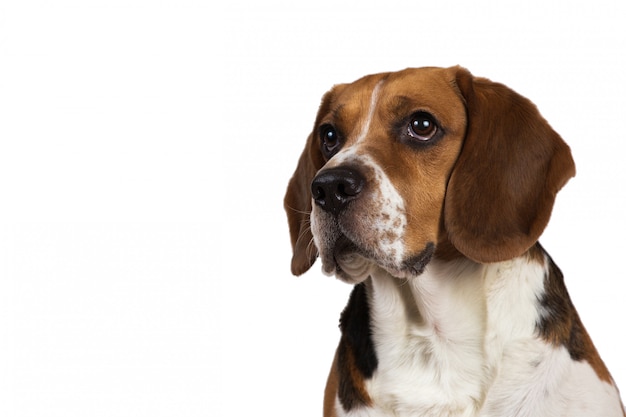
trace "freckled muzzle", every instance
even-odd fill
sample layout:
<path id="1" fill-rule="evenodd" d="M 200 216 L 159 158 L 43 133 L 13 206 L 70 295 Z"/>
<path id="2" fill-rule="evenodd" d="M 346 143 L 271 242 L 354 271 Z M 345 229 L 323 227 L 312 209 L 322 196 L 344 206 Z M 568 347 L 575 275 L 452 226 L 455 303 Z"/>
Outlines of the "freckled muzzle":
<path id="1" fill-rule="evenodd" d="M 430 258 L 430 254 L 424 256 L 416 263 L 405 259 L 404 234 L 406 226 L 406 215 L 403 201 L 383 171 L 369 156 L 361 155 L 357 157 L 351 156 L 349 163 L 341 163 L 343 158 L 334 161 L 342 164 L 322 169 L 313 180 L 311 186 L 313 201 L 313 209 L 311 215 L 311 229 L 323 266 L 324 272 L 330 275 L 335 274 L 340 278 L 350 282 L 358 282 L 366 278 L 371 268 L 375 265 L 386 269 L 393 274 L 399 276 L 419 274 Z"/>

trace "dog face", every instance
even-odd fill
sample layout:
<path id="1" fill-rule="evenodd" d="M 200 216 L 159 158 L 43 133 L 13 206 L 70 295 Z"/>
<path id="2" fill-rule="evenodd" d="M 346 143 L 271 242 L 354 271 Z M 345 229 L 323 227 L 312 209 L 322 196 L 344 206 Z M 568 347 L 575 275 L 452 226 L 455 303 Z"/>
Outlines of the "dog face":
<path id="1" fill-rule="evenodd" d="M 465 132 L 466 116 L 462 100 L 442 74 L 430 70 L 370 76 L 349 85 L 336 87 L 326 97 L 328 110 L 321 114 L 317 129 L 318 143 L 325 163 L 311 183 L 313 200 L 311 224 L 315 245 L 318 249 L 325 272 L 352 281 L 364 279 L 372 262 L 399 276 L 420 273 L 430 257 L 438 240 L 440 222 L 447 181 L 452 167 L 459 153 Z"/>
<path id="2" fill-rule="evenodd" d="M 465 69 L 454 67 L 412 69 L 368 76 L 351 83 L 336 86 L 324 96 L 316 120 L 285 197 L 294 253 L 291 270 L 296 274 L 304 273 L 320 255 L 324 271 L 353 283 L 366 279 L 373 267 L 381 267 L 398 278 L 419 275 L 433 256 L 465 256 L 478 262 L 493 262 L 520 256 L 535 242 L 547 224 L 556 193 L 574 173 L 574 165 L 568 147 L 540 115 L 532 103 L 501 84 L 474 77 Z"/>

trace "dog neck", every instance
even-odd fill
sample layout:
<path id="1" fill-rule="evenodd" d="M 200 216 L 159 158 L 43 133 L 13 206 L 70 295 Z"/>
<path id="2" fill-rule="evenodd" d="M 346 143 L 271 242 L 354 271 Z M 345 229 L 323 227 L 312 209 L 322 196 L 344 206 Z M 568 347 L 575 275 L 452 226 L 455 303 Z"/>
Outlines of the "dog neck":
<path id="1" fill-rule="evenodd" d="M 392 404 L 397 410 L 398 402 L 408 401 L 407 407 L 414 409 L 418 404 L 411 404 L 411 398 L 416 398 L 407 389 L 416 390 L 416 381 L 425 392 L 431 393 L 425 405 L 424 395 L 419 399 L 419 406 L 436 410 L 439 404 L 446 404 L 447 410 L 454 402 L 459 411 L 479 408 L 491 382 L 497 373 L 503 347 L 512 340 L 532 338 L 541 314 L 537 301 L 542 293 L 545 274 L 543 263 L 534 260 L 527 254 L 510 261 L 486 265 L 477 264 L 463 257 L 448 261 L 434 259 L 420 276 L 400 280 L 379 269 L 375 270 L 367 282 L 371 315 L 372 338 L 379 364 L 377 373 L 370 383 L 369 390 L 375 402 Z"/>

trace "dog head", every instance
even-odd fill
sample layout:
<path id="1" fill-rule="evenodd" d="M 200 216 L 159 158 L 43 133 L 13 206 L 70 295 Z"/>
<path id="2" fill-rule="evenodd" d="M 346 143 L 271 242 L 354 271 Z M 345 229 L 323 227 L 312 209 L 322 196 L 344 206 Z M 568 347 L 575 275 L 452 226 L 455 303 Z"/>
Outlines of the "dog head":
<path id="1" fill-rule="evenodd" d="M 313 127 L 288 188 L 285 199 L 293 249 L 292 272 L 297 275 L 306 272 L 320 255 L 325 272 L 351 282 L 358 282 L 366 278 L 372 267 L 378 266 L 399 277 L 418 276 L 433 256 L 464 256 L 480 263 L 496 262 L 520 256 L 535 243 L 548 222 L 557 192 L 576 172 L 569 148 L 551 128 L 531 102 L 503 85 L 473 76 L 462 67 L 411 69 L 367 76 L 349 84 L 336 85 L 324 96 Z"/>

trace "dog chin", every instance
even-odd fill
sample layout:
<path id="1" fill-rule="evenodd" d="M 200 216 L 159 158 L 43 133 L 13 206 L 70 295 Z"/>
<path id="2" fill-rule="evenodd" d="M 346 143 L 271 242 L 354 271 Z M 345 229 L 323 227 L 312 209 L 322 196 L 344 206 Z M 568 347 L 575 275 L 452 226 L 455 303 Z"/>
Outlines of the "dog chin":
<path id="1" fill-rule="evenodd" d="M 375 265 L 368 259 L 357 253 L 354 252 L 341 255 L 336 260 L 335 275 L 340 279 L 346 282 L 355 284 L 363 281 L 370 276 L 372 267 Z"/>
<path id="2" fill-rule="evenodd" d="M 397 278 L 409 278 L 421 275 L 432 258 L 435 247 L 433 243 L 428 243 L 424 249 L 418 254 L 406 260 L 399 266 L 383 263 L 369 257 L 357 248 L 358 247 L 347 239 L 341 238 L 336 243 L 334 249 L 327 252 L 327 256 L 322 256 L 322 268 L 324 273 L 329 276 L 334 276 L 343 281 L 352 284 L 356 284 L 361 282 L 368 278 L 372 273 L 382 272 Z"/>
<path id="3" fill-rule="evenodd" d="M 355 284 L 362 282 L 370 275 L 371 269 L 375 264 L 369 259 L 363 255 L 356 245 L 344 236 L 336 240 L 332 248 L 328 248 L 321 256 L 323 272 L 329 276 L 334 276 L 348 283 Z"/>

